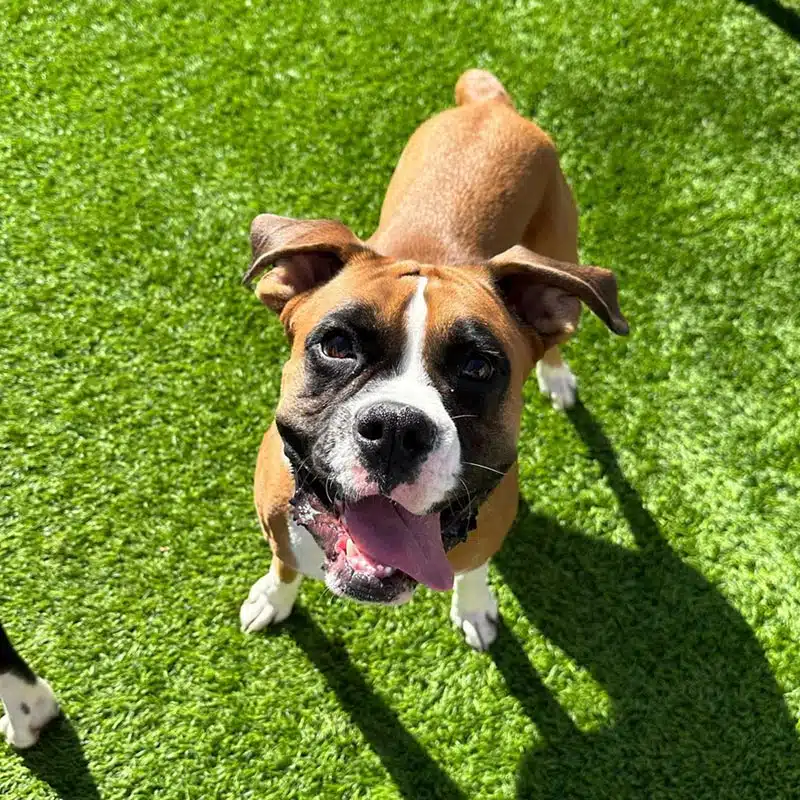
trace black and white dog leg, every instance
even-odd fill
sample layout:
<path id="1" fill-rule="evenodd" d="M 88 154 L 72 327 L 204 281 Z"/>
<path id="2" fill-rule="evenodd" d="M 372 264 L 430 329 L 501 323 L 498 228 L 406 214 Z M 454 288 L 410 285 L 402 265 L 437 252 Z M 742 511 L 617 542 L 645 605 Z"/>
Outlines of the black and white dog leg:
<path id="1" fill-rule="evenodd" d="M 48 683 L 36 675 L 16 651 L 0 624 L 0 697 L 6 713 L 0 718 L 0 731 L 11 745 L 20 749 L 29 747 L 37 742 L 42 728 L 59 713 L 59 706 Z"/>

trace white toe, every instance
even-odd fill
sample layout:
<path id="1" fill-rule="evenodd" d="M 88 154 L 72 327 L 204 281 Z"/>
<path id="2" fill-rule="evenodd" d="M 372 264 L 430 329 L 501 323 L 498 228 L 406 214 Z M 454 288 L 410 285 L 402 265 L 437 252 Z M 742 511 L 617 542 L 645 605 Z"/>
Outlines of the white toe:
<path id="1" fill-rule="evenodd" d="M 566 363 L 556 367 L 552 367 L 543 361 L 539 361 L 536 366 L 537 380 L 541 393 L 550 397 L 553 407 L 558 410 L 563 410 L 574 406 L 577 393 L 577 379 Z"/>
<path id="2" fill-rule="evenodd" d="M 242 605 L 240 611 L 241 630 L 246 633 L 251 633 L 259 631 L 272 624 L 280 623 L 288 617 L 293 607 L 299 588 L 301 579 L 299 575 L 290 583 L 283 583 L 271 572 L 257 581 L 252 587 L 247 600 Z"/>

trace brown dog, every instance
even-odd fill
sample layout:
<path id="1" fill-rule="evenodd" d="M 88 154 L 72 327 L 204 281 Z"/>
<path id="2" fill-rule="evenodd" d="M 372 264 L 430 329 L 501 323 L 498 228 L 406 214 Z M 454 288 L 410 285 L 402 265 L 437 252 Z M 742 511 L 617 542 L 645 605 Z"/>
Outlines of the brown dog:
<path id="1" fill-rule="evenodd" d="M 291 342 L 291 355 L 284 368 L 278 410 L 261 446 L 255 476 L 255 500 L 260 522 L 274 552 L 270 571 L 254 585 L 241 610 L 242 629 L 253 632 L 290 614 L 303 573 L 324 579 L 334 593 L 363 601 L 396 604 L 408 600 L 419 582 L 438 590 L 454 589 L 451 617 L 473 647 L 483 650 L 496 636 L 497 604 L 487 583 L 487 561 L 498 550 L 515 517 L 518 497 L 516 455 L 524 382 L 535 364 L 540 386 L 562 409 L 574 402 L 575 382 L 557 347 L 576 331 L 582 300 L 615 334 L 627 333 L 611 271 L 577 264 L 577 210 L 548 135 L 517 113 L 501 83 L 489 73 L 471 69 L 457 81 L 455 107 L 428 120 L 413 135 L 399 161 L 384 202 L 378 230 L 364 243 L 340 222 L 258 216 L 251 227 L 253 261 L 245 281 L 261 277 L 255 291 L 260 300 L 279 314 Z"/>

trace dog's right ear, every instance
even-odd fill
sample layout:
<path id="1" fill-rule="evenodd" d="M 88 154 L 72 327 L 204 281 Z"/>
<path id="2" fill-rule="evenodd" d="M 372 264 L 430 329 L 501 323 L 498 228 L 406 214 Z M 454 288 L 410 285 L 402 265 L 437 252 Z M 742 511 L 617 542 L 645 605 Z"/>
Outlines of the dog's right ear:
<path id="1" fill-rule="evenodd" d="M 250 232 L 252 251 L 252 263 L 243 278 L 243 283 L 248 286 L 268 269 L 274 267 L 260 278 L 255 288 L 256 295 L 268 307 L 280 314 L 287 303 L 295 297 L 311 290 L 333 278 L 351 258 L 359 254 L 369 254 L 373 252 L 342 223 L 334 220 L 299 220 L 262 213 L 253 220 Z"/>

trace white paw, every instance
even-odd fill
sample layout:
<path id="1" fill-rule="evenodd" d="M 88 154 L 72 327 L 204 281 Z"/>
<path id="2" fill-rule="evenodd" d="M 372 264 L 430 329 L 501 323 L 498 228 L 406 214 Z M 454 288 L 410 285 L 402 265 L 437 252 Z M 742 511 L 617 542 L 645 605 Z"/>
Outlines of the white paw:
<path id="1" fill-rule="evenodd" d="M 476 650 L 481 651 L 487 650 L 497 637 L 499 615 L 497 601 L 487 582 L 488 563 L 476 569 L 456 576 L 450 614 L 452 623 L 462 631 L 469 646 Z"/>
<path id="2" fill-rule="evenodd" d="M 554 368 L 541 360 L 536 364 L 536 372 L 539 388 L 542 394 L 549 396 L 555 409 L 560 410 L 571 408 L 575 403 L 577 391 L 577 379 L 566 363 Z"/>
<path id="3" fill-rule="evenodd" d="M 486 651 L 496 639 L 498 630 L 498 615 L 496 611 L 492 613 L 485 611 L 466 612 L 463 616 L 452 609 L 450 616 L 454 625 L 461 630 L 468 645 L 478 651 Z"/>
<path id="4" fill-rule="evenodd" d="M 0 720 L 0 731 L 11 745 L 21 750 L 30 747 L 38 741 L 41 729 L 59 714 L 59 707 L 49 683 L 38 677 L 36 683 L 32 685 L 15 678 L 13 688 L 3 697 L 7 712 Z M 10 682 L 10 676 L 6 676 L 6 682 Z"/>
<path id="5" fill-rule="evenodd" d="M 272 624 L 280 623 L 288 617 L 294 605 L 302 578 L 299 574 L 291 583 L 283 583 L 270 571 L 256 582 L 251 588 L 248 598 L 242 605 L 240 611 L 241 630 L 246 633 L 251 633 L 259 631 Z"/>

